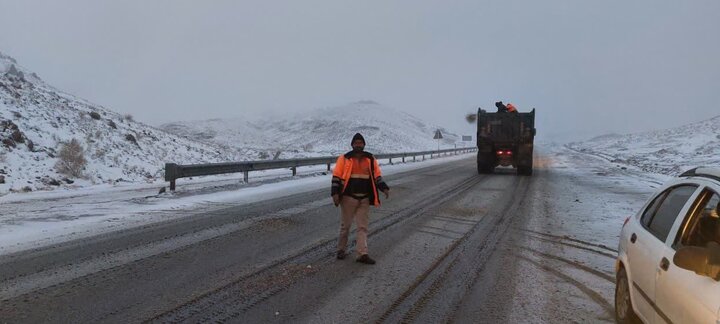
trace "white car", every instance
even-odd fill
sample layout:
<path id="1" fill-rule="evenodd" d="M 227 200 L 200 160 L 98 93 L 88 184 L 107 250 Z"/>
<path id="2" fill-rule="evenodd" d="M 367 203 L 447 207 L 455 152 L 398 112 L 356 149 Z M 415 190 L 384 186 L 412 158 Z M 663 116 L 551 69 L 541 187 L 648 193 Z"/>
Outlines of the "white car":
<path id="1" fill-rule="evenodd" d="M 617 323 L 705 323 L 720 324 L 720 217 L 720 168 L 697 168 L 686 172 L 662 187 L 643 207 L 638 214 L 627 219 L 621 232 L 616 270 L 615 311 Z"/>

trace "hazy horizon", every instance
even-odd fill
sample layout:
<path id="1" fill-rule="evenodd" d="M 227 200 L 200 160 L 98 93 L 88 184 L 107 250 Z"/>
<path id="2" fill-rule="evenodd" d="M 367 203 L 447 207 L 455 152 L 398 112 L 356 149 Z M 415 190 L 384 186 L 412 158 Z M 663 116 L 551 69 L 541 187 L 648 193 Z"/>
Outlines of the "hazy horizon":
<path id="1" fill-rule="evenodd" d="M 567 1 L 483 3 L 478 1 L 391 3 L 376 1 L 349 3 L 322 1 L 291 2 L 237 1 L 192 2 L 186 1 L 123 2 L 71 1 L 0 1 L 0 51 L 17 59 L 19 63 L 57 88 L 149 124 L 217 118 L 255 118 L 267 113 L 280 115 L 348 104 L 369 99 L 463 134 L 475 133 L 463 117 L 481 107 L 492 111 L 494 101 L 513 102 L 522 112 L 537 108 L 538 139 L 570 141 L 611 133 L 632 133 L 669 128 L 711 118 L 719 114 L 720 56 L 720 2 L 709 0 L 686 2 L 660 1 L 581 3 Z"/>

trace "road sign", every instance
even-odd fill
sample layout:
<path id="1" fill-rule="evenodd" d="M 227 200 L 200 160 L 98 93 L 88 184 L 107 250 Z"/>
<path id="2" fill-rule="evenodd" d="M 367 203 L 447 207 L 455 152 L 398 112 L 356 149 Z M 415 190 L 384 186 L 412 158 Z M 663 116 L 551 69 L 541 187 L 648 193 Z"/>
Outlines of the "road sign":
<path id="1" fill-rule="evenodd" d="M 467 136 L 463 135 L 462 137 L 462 141 L 472 141 L 472 136 Z"/>
<path id="2" fill-rule="evenodd" d="M 443 137 L 441 132 L 439 129 L 437 130 L 436 131 L 433 139 L 442 139 Z"/>

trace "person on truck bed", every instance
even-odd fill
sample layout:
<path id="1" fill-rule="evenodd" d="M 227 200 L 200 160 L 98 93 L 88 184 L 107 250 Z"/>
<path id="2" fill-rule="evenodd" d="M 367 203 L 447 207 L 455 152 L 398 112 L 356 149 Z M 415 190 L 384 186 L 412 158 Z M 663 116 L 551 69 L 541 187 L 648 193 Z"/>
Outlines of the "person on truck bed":
<path id="1" fill-rule="evenodd" d="M 501 102 L 503 101 L 499 101 L 495 103 L 495 107 L 496 106 L 498 110 L 497 111 L 498 113 L 507 112 L 508 110 L 508 108 Z"/>

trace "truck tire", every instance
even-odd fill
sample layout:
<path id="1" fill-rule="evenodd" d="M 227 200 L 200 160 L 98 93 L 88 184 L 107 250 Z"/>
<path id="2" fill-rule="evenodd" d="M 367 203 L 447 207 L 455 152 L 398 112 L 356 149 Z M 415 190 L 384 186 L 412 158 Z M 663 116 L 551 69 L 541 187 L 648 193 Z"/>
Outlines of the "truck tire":
<path id="1" fill-rule="evenodd" d="M 478 152 L 477 159 L 477 166 L 478 174 L 488 174 L 493 173 L 494 167 L 495 166 L 491 164 L 491 159 L 488 153 L 482 153 Z"/>
<path id="2" fill-rule="evenodd" d="M 524 166 L 519 166 L 517 169 L 517 173 L 518 175 L 531 176 L 533 172 L 533 171 L 532 167 Z"/>
<path id="3" fill-rule="evenodd" d="M 478 173 L 479 174 L 489 174 L 493 173 L 494 169 L 494 167 L 490 167 L 490 166 L 478 163 L 477 165 Z"/>

